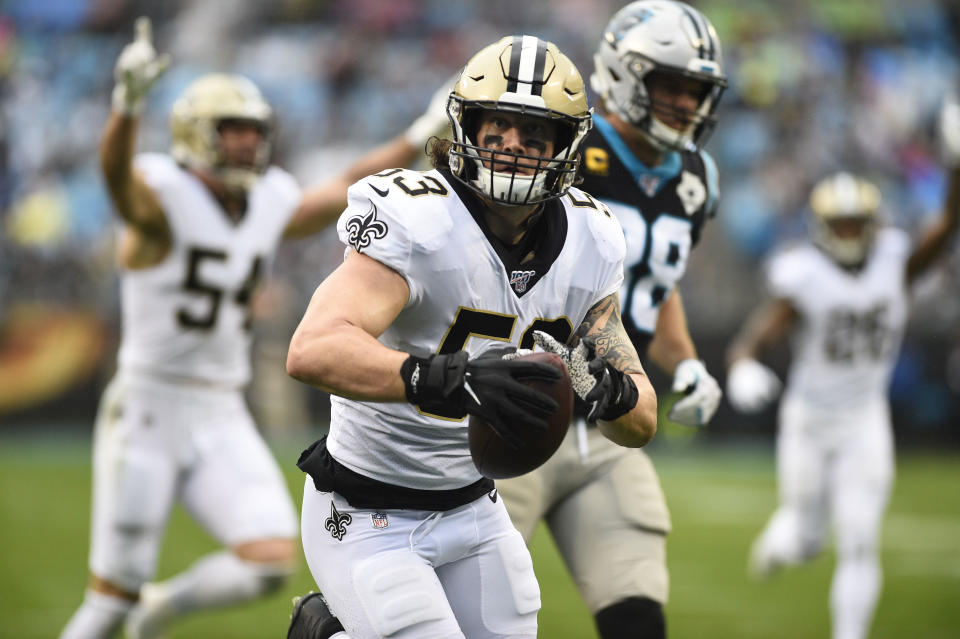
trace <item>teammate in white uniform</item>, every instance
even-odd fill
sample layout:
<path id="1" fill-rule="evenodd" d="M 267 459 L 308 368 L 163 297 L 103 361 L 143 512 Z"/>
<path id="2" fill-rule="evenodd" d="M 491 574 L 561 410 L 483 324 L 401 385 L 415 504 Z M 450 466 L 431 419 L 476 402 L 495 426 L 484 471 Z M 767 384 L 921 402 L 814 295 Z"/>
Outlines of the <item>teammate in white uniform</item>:
<path id="1" fill-rule="evenodd" d="M 535 637 L 540 598 L 528 551 L 489 479 L 480 476 L 471 461 L 467 441 L 466 414 L 481 415 L 508 441 L 526 429 L 539 428 L 554 402 L 518 380 L 556 376 L 552 367 L 502 357 L 505 347 L 532 348 L 536 343 L 566 357 L 578 396 L 585 397 L 600 430 L 619 445 L 639 447 L 650 441 L 656 429 L 656 398 L 620 321 L 618 291 L 622 281 L 624 246 L 619 224 L 601 203 L 571 186 L 577 167 L 577 150 L 591 123 L 582 80 L 574 65 L 553 45 L 530 36 L 508 37 L 482 50 L 467 64 L 449 100 L 455 139 L 434 145 L 435 170 L 423 173 L 397 169 L 370 176 L 352 187 L 337 230 L 349 248 L 343 264 L 319 286 L 290 345 L 287 366 L 292 376 L 334 394 L 330 434 L 305 451 L 298 465 L 307 472 L 302 517 L 302 539 L 309 567 L 334 612 L 352 637 Z M 308 636 L 295 619 L 290 637 Z M 575 334 L 581 338 L 575 349 L 562 345 Z"/>
<path id="2" fill-rule="evenodd" d="M 103 133 L 101 159 L 108 188 L 124 224 L 118 254 L 122 275 L 123 330 L 117 375 L 104 394 L 97 419 L 94 450 L 94 487 L 90 562 L 91 578 L 85 599 L 62 633 L 65 639 L 107 638 L 126 620 L 128 637 L 156 637 L 172 618 L 199 609 L 248 601 L 278 588 L 295 567 L 296 514 L 281 473 L 255 427 L 241 394 L 250 376 L 250 299 L 281 238 L 306 236 L 331 224 L 346 204 L 342 182 L 367 174 L 370 168 L 411 161 L 432 130 L 425 117 L 405 135 L 371 152 L 342 175 L 302 195 L 291 175 L 269 164 L 272 111 L 253 84 L 239 76 L 212 74 L 195 81 L 172 108 L 172 154 L 146 154 L 133 158 L 138 118 L 149 89 L 169 64 L 152 47 L 149 20 L 139 19 L 136 38 L 118 58 L 112 114 Z M 153 576 L 162 536 L 176 499 L 225 547 L 164 584 L 144 584 Z"/>
<path id="3" fill-rule="evenodd" d="M 625 279 L 620 291 L 624 325 L 641 357 L 647 356 L 674 379 L 672 388 L 680 396 L 667 415 L 670 419 L 693 427 L 709 422 L 721 399 L 720 387 L 700 361 L 688 330 L 682 300 L 676 288 L 690 255 L 719 200 L 715 162 L 700 147 L 716 120 L 713 114 L 726 83 L 719 40 L 710 22 L 697 10 L 673 0 L 645 0 L 627 5 L 612 17 L 599 42 L 592 83 L 602 99 L 601 114 L 594 115 L 594 127 L 584 142 L 584 181 L 578 187 L 607 204 L 623 227 L 626 242 Z M 665 548 L 671 520 L 654 466 L 644 450 L 629 450 L 611 443 L 579 417 L 558 452 L 544 465 L 526 476 L 496 482 L 514 523 L 529 542 L 540 520 L 544 520 L 588 608 L 594 616 L 600 637 L 658 639 L 667 635 L 663 607 L 670 591 Z"/>
<path id="4" fill-rule="evenodd" d="M 878 227 L 880 193 L 873 184 L 845 172 L 826 177 L 811 192 L 813 242 L 789 248 L 772 257 L 767 268 L 771 300 L 753 313 L 729 349 L 728 399 L 735 408 L 749 412 L 760 409 L 776 396 L 781 384 L 774 373 L 756 360 L 762 349 L 773 345 L 793 329 L 793 357 L 786 390 L 780 405 L 777 458 L 780 506 L 753 545 L 748 568 L 755 577 L 766 577 L 779 568 L 812 559 L 825 545 L 829 527 L 833 527 L 837 557 L 830 597 L 833 639 L 861 639 L 867 636 L 882 580 L 879 559 L 880 529 L 894 474 L 894 455 L 887 391 L 907 319 L 909 286 L 943 251 L 957 228 L 960 209 L 960 172 L 953 170 L 943 217 L 911 251 L 909 237 L 899 229 Z M 960 137 L 960 118 L 954 119 L 955 135 Z"/>

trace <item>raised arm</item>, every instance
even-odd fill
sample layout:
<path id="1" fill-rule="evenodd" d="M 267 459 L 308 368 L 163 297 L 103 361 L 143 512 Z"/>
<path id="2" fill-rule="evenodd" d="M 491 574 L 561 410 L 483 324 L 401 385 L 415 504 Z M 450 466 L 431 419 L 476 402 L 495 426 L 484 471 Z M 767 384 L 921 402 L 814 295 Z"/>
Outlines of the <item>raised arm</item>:
<path id="1" fill-rule="evenodd" d="M 136 21 L 134 41 L 124 48 L 115 65 L 115 86 L 112 96 L 112 109 L 101 138 L 100 147 L 101 166 L 109 193 L 117 211 L 128 227 L 120 246 L 120 260 L 128 266 L 136 267 L 157 261 L 169 248 L 169 230 L 164 212 L 156 195 L 132 167 L 139 119 L 145 105 L 147 93 L 169 64 L 169 58 L 165 56 L 158 58 L 152 44 L 150 20 L 142 16 Z"/>
<path id="2" fill-rule="evenodd" d="M 441 135 L 449 125 L 446 110 L 447 100 L 453 83 L 452 79 L 434 93 L 427 110 L 404 133 L 366 153 L 339 175 L 317 186 L 307 189 L 296 212 L 285 230 L 284 238 L 302 238 L 318 232 L 335 222 L 347 205 L 347 188 L 366 176 L 392 168 L 409 166 L 424 154 L 426 143 L 431 137 Z"/>
<path id="3" fill-rule="evenodd" d="M 906 267 L 906 280 L 909 285 L 936 261 L 948 247 L 960 224 L 960 96 L 951 91 L 945 98 L 940 111 L 938 124 L 941 155 L 949 171 L 949 182 L 942 215 L 923 235 L 908 259 Z"/>

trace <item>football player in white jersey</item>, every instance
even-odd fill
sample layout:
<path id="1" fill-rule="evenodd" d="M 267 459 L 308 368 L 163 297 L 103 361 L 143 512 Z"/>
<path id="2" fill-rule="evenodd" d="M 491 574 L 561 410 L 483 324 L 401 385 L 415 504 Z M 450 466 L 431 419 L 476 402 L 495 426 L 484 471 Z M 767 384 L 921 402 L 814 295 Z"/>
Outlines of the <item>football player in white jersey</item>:
<path id="1" fill-rule="evenodd" d="M 638 448 L 651 440 L 656 428 L 656 398 L 620 320 L 619 291 L 623 277 L 624 238 L 615 217 L 595 199 L 573 187 L 578 149 L 591 124 L 582 78 L 572 63 L 552 44 L 530 36 L 512 36 L 484 48 L 466 65 L 449 99 L 454 141 L 438 141 L 432 149 L 436 169 L 421 173 L 397 168 L 367 177 L 349 189 L 349 205 L 337 225 L 347 249 L 343 264 L 319 286 L 290 344 L 287 365 L 290 375 L 333 394 L 330 433 L 305 451 L 298 464 L 307 474 L 300 532 L 308 565 L 334 613 L 352 637 L 536 637 L 540 596 L 526 544 L 511 523 L 492 481 L 480 475 L 472 462 L 467 441 L 466 415 L 481 415 L 507 442 L 539 426 L 555 405 L 549 397 L 521 383 L 525 378 L 555 378 L 552 367 L 502 356 L 510 348 L 544 347 L 566 357 L 575 389 L 603 434 L 619 445 Z M 296 623 L 289 636 L 306 636 Z"/>
<path id="2" fill-rule="evenodd" d="M 960 170 L 952 168 L 943 216 L 911 250 L 908 235 L 897 229 L 880 225 L 881 192 L 866 179 L 844 172 L 829 175 L 815 186 L 810 197 L 812 241 L 783 250 L 770 259 L 767 273 L 771 299 L 752 314 L 728 350 L 727 396 L 734 407 L 747 413 L 760 410 L 777 396 L 781 384 L 774 372 L 757 360 L 762 351 L 792 333 L 793 357 L 779 411 L 777 462 L 780 504 L 751 549 L 749 571 L 756 577 L 767 577 L 780 567 L 807 561 L 820 553 L 832 525 L 835 540 L 836 562 L 830 595 L 833 639 L 861 639 L 867 636 L 882 580 L 879 559 L 880 529 L 894 474 L 893 442 L 887 391 L 907 319 L 910 284 L 944 252 L 957 228 L 960 215 Z M 960 166 L 960 111 L 955 107 L 943 139 L 952 142 L 953 167 Z"/>
<path id="3" fill-rule="evenodd" d="M 671 420 L 691 426 L 707 424 L 720 402 L 720 387 L 699 359 L 688 330 L 682 301 L 676 286 L 707 220 L 715 214 L 718 198 L 717 171 L 713 160 L 700 147 L 715 122 L 713 114 L 726 83 L 719 40 L 710 22 L 697 10 L 673 0 L 645 0 L 629 4 L 611 17 L 597 48 L 592 84 L 601 98 L 600 111 L 583 145 L 584 181 L 578 186 L 606 204 L 622 224 L 626 242 L 625 277 L 620 291 L 624 324 L 638 352 L 673 376 L 673 388 L 680 396 L 667 415 Z M 511 517 L 528 542 L 544 519 L 589 610 L 594 616 L 600 636 L 657 639 L 667 635 L 663 607 L 669 595 L 665 544 L 671 521 L 655 469 L 645 452 L 615 446 L 579 417 L 560 450 L 544 465 L 526 476 L 496 482 Z"/>
<path id="4" fill-rule="evenodd" d="M 249 376 L 249 317 L 251 297 L 281 238 L 307 236 L 333 223 L 346 204 L 346 186 L 373 170 L 413 161 L 437 125 L 437 114 L 426 113 L 409 131 L 366 155 L 342 175 L 302 194 L 291 175 L 270 164 L 272 110 L 252 82 L 238 75 L 214 74 L 201 77 L 176 101 L 171 114 L 172 149 L 170 155 L 155 153 L 133 156 L 139 117 L 149 90 L 170 62 L 153 50 L 149 20 L 138 20 L 135 40 L 124 49 L 116 64 L 112 111 L 101 141 L 101 160 L 109 192 L 124 223 L 117 252 L 122 274 L 123 331 L 117 375 L 104 394 L 97 419 L 94 448 L 94 485 L 89 585 L 83 602 L 60 635 L 67 639 L 110 638 L 125 620 L 129 638 L 156 637 L 172 619 L 195 610 L 248 601 L 277 589 L 296 566 L 296 513 L 282 475 L 256 428 L 241 395 Z M 145 583 L 153 576 L 163 532 L 176 499 L 226 548 L 203 558 L 183 573 L 162 584 Z M 444 110 L 440 110 L 440 129 L 448 122 Z"/>

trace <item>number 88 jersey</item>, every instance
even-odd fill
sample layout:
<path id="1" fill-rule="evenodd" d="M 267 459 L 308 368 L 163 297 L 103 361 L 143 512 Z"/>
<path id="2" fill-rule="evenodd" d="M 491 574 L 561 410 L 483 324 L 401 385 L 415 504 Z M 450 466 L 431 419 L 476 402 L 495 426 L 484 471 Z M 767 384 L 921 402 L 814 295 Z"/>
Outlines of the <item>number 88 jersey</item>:
<path id="1" fill-rule="evenodd" d="M 706 220 L 714 215 L 719 195 L 715 162 L 704 152 L 668 152 L 659 167 L 647 168 L 631 151 L 609 123 L 598 115 L 594 115 L 594 127 L 583 146 L 583 183 L 578 187 L 604 202 L 620 221 L 626 241 L 625 276 L 621 296 L 624 324 L 642 357 L 653 335 L 660 309 L 684 273 L 690 252 L 698 240 Z"/>
<path id="2" fill-rule="evenodd" d="M 246 213 L 236 221 L 230 218 L 200 180 L 165 154 L 148 153 L 136 156 L 135 167 L 154 192 L 166 216 L 172 237 L 170 251 L 161 262 L 149 268 L 123 271 L 121 279 L 122 335 L 119 356 L 119 370 L 209 383 L 237 389 L 248 383 L 250 374 L 250 301 L 255 288 L 267 269 L 286 226 L 300 202 L 300 190 L 292 176 L 277 167 L 270 167 L 249 192 Z"/>

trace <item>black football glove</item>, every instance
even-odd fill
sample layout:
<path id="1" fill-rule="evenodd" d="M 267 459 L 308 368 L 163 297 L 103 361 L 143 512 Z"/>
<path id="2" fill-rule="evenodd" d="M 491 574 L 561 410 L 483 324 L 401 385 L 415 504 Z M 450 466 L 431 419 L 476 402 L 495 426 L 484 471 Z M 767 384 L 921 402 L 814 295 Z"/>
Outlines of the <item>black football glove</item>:
<path id="1" fill-rule="evenodd" d="M 561 343 L 545 332 L 535 330 L 534 337 L 535 343 L 544 350 L 560 356 L 567 366 L 575 393 L 588 405 L 587 422 L 594 422 L 598 420 L 612 421 L 627 413 L 636 405 L 639 395 L 637 388 L 632 378 L 596 355 L 593 345 L 581 340 L 575 348 L 571 348 Z"/>
<path id="2" fill-rule="evenodd" d="M 525 380 L 557 381 L 562 377 L 561 371 L 548 364 L 517 359 L 502 359 L 513 349 L 495 349 L 471 360 L 465 351 L 425 358 L 411 356 L 402 364 L 401 375 L 405 383 L 407 400 L 426 412 L 461 416 L 471 414 L 483 419 L 512 448 L 522 447 L 524 440 L 521 434 L 530 429 L 543 430 L 547 428 L 547 418 L 559 409 L 558 404 L 549 396 L 524 384 Z"/>

